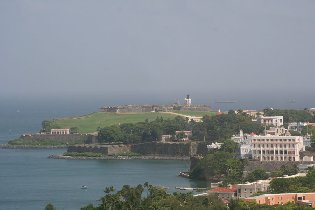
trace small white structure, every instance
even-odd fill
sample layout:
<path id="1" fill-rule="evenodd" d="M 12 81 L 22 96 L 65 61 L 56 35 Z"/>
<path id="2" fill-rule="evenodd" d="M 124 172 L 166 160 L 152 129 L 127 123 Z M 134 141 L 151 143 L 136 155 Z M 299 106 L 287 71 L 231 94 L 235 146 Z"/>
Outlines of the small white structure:
<path id="1" fill-rule="evenodd" d="M 172 137 L 172 135 L 162 135 L 161 138 L 161 142 L 163 142 L 170 141 Z"/>
<path id="2" fill-rule="evenodd" d="M 220 143 L 216 142 L 214 143 L 209 144 L 211 145 L 207 145 L 207 149 L 209 150 L 214 149 L 220 149 L 223 144 L 224 143 Z"/>
<path id="3" fill-rule="evenodd" d="M 51 129 L 50 134 L 57 135 L 65 135 L 70 134 L 70 129 L 66 128 L 62 128 L 64 129 Z"/>
<path id="4" fill-rule="evenodd" d="M 271 126 L 275 126 L 278 127 L 283 126 L 283 116 L 260 116 L 257 118 L 257 122 L 258 122 L 263 125 Z"/>
<path id="5" fill-rule="evenodd" d="M 310 162 L 314 161 L 313 160 L 313 156 L 304 156 L 303 159 L 303 161 Z"/>

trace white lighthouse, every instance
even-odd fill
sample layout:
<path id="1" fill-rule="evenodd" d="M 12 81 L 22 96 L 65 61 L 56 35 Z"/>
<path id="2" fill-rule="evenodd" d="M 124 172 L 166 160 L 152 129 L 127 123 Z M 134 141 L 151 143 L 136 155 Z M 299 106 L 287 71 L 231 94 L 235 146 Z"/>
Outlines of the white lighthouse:
<path id="1" fill-rule="evenodd" d="M 190 99 L 190 95 L 187 95 L 185 99 L 184 98 L 185 102 L 185 106 L 187 107 L 190 107 L 192 102 L 191 97 Z"/>

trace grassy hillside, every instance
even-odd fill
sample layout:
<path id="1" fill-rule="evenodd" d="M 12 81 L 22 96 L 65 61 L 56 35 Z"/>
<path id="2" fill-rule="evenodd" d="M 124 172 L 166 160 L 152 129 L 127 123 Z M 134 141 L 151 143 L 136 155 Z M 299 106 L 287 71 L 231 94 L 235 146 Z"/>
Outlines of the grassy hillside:
<path id="1" fill-rule="evenodd" d="M 78 127 L 80 133 L 86 133 L 95 132 L 98 127 L 104 127 L 121 123 L 133 123 L 145 121 L 147 118 L 150 122 L 158 117 L 162 117 L 166 119 L 177 117 L 175 115 L 160 113 L 115 113 L 99 112 L 95 112 L 84 116 L 67 118 L 62 118 L 54 120 L 57 126 L 59 126 L 63 128 Z"/>
<path id="2" fill-rule="evenodd" d="M 152 121 L 159 117 L 163 117 L 164 119 L 168 119 L 175 118 L 176 115 L 169 113 L 156 113 L 152 112 L 140 113 L 116 113 L 100 112 L 96 112 L 90 114 L 78 117 L 65 118 L 55 119 L 54 122 L 58 127 L 65 128 L 78 127 L 80 133 L 86 133 L 95 132 L 98 127 L 104 127 L 117 124 L 128 123 L 133 123 L 142 122 L 146 120 Z M 175 113 L 187 115 L 198 116 L 210 115 L 214 112 L 203 112 L 179 111 Z"/>

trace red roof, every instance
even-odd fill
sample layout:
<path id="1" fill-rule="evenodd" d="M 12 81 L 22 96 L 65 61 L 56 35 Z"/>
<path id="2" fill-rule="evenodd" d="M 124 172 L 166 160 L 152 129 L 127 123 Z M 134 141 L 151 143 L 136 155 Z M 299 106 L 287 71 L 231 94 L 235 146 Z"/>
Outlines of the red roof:
<path id="1" fill-rule="evenodd" d="M 230 187 L 220 187 L 214 188 L 208 191 L 208 192 L 217 193 L 233 193 L 237 191 L 236 186 L 237 185 L 233 185 Z"/>

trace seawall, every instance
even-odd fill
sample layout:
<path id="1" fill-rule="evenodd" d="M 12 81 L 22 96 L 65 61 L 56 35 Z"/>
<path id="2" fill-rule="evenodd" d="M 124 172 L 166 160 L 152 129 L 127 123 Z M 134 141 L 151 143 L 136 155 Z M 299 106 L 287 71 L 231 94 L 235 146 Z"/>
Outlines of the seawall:
<path id="1" fill-rule="evenodd" d="M 164 143 L 160 142 L 149 142 L 151 143 L 146 143 L 136 144 L 131 146 L 131 151 L 137 153 L 144 155 L 152 155 L 173 156 L 184 156 L 188 157 L 200 154 L 202 154 L 207 151 L 206 150 L 206 145 L 202 143 L 192 142 L 183 142 L 179 143 L 171 142 Z"/>
<path id="2" fill-rule="evenodd" d="M 85 145 L 79 145 L 69 146 L 67 152 L 88 152 L 101 153 L 105 155 L 118 155 L 124 153 L 133 152 L 142 155 L 164 156 L 175 157 L 187 157 L 204 154 L 206 151 L 206 145 L 203 143 L 190 142 L 180 143 L 171 143 L 153 142 L 145 143 L 129 145 L 125 145 L 121 144 L 117 145 L 99 145 L 95 144 Z"/>
<path id="3" fill-rule="evenodd" d="M 61 135 L 53 134 L 26 134 L 20 136 L 20 139 L 28 141 L 27 140 L 33 141 L 31 140 L 40 141 L 44 140 L 47 141 L 53 141 L 59 143 L 75 142 L 82 143 L 90 143 L 95 141 L 96 137 L 96 136 L 89 134 L 65 134 Z"/>
<path id="4" fill-rule="evenodd" d="M 69 146 L 67 150 L 67 152 L 87 152 L 100 153 L 106 155 L 117 155 L 123 153 L 130 152 L 130 145 L 122 145 L 124 144 L 116 145 L 100 145 L 92 144 L 88 144 L 86 145 L 79 145 Z"/>

